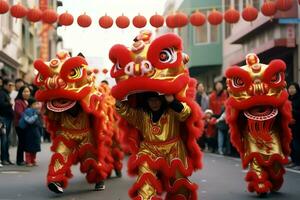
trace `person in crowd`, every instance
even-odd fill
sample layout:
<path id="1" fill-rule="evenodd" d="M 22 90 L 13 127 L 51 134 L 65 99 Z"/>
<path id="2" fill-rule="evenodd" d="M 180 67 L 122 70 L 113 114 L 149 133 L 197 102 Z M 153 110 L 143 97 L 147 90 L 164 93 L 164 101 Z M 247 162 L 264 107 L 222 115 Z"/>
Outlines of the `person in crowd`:
<path id="1" fill-rule="evenodd" d="M 220 123 L 218 123 L 216 127 L 217 129 L 217 133 L 218 149 L 218 153 L 222 155 L 224 154 L 224 151 L 222 150 L 225 142 L 225 136 L 229 133 L 225 130 L 227 129 L 217 128 L 219 127 L 218 124 L 220 124 L 224 121 L 221 121 L 222 118 L 220 118 L 225 109 L 224 104 L 225 106 L 225 102 L 228 97 L 228 95 L 226 91 L 225 92 L 224 87 L 221 81 L 219 81 L 215 83 L 213 92 L 210 94 L 209 99 L 209 109 L 211 109 L 213 111 L 214 115 L 214 117 L 216 117 Z"/>
<path id="2" fill-rule="evenodd" d="M 19 90 L 15 100 L 14 111 L 14 120 L 15 128 L 18 138 L 17 154 L 16 161 L 17 165 L 23 165 L 27 164 L 24 161 L 24 151 L 25 139 L 25 135 L 24 130 L 19 127 L 19 121 L 21 117 L 28 105 L 28 104 L 27 100 L 30 98 L 30 94 L 31 92 L 28 86 L 22 86 Z"/>
<path id="3" fill-rule="evenodd" d="M 2 88 L 3 84 L 3 79 L 4 78 L 0 77 L 0 90 Z"/>
<path id="4" fill-rule="evenodd" d="M 201 82 L 197 84 L 197 88 L 196 99 L 197 102 L 200 106 L 202 110 L 203 111 L 207 110 L 209 106 L 209 98 L 207 94 L 206 93 L 205 88 L 203 84 L 203 82 L 202 84 Z"/>
<path id="5" fill-rule="evenodd" d="M 34 166 L 38 165 L 36 163 L 36 153 L 40 151 L 41 151 L 41 131 L 42 125 L 41 118 L 39 112 L 39 108 L 40 106 L 38 102 L 33 98 L 29 98 L 28 101 L 28 107 L 24 112 L 19 122 L 19 127 L 23 129 L 25 134 L 25 144 L 24 146 L 26 163 L 28 167 Z"/>
<path id="6" fill-rule="evenodd" d="M 287 166 L 296 170 L 300 170 L 300 88 L 298 83 L 291 83 L 288 88 L 289 98 L 292 104 L 292 115 L 293 119 L 291 124 L 290 127 L 292 132 L 292 136 L 291 151 L 291 163 Z"/>
<path id="7" fill-rule="evenodd" d="M 13 90 L 10 94 L 11 100 L 14 105 L 15 101 L 15 100 L 21 87 L 23 87 L 25 85 L 25 81 L 24 83 L 23 79 L 19 79 L 21 78 L 15 80 L 15 82 L 14 86 L 15 86 Z"/>
<path id="8" fill-rule="evenodd" d="M 7 79 L 3 79 L 3 86 L 1 90 L 0 91 L 0 121 L 5 127 L 5 134 L 1 134 L 1 160 L 3 165 L 9 165 L 14 164 L 10 161 L 9 152 L 9 136 L 11 131 L 11 127 L 13 118 L 14 115 L 12 106 L 10 96 L 9 96 L 12 90 L 14 85 L 13 82 Z"/>
<path id="9" fill-rule="evenodd" d="M 225 155 L 223 154 L 230 155 L 231 153 L 230 136 L 228 130 L 229 132 L 229 127 L 226 122 L 225 120 L 226 116 L 225 110 L 224 110 L 221 115 L 216 121 L 218 123 L 216 123 L 218 134 L 218 153 L 221 155 Z"/>
<path id="10" fill-rule="evenodd" d="M 202 137 L 204 137 L 205 150 L 209 152 L 215 152 L 216 150 L 217 145 L 216 136 L 216 128 L 215 128 L 217 120 L 214 116 L 213 118 L 213 111 L 210 109 L 206 109 L 204 113 L 204 125 L 205 123 L 204 129 L 204 133 Z"/>

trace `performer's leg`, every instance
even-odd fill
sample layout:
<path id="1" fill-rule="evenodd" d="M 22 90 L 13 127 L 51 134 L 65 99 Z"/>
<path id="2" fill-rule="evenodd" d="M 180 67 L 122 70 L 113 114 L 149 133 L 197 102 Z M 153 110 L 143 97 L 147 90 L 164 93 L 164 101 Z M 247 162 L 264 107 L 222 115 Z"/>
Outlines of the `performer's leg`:
<path id="1" fill-rule="evenodd" d="M 166 200 L 197 200 L 197 186 L 195 183 L 191 183 L 188 179 L 188 178 L 183 176 L 182 174 L 177 171 L 176 173 L 176 177 L 169 180 L 168 180 L 166 188 L 167 188 L 167 193 Z"/>
<path id="2" fill-rule="evenodd" d="M 248 184 L 248 188 L 249 192 L 255 192 L 260 195 L 264 194 L 269 192 L 272 186 L 269 180 L 269 174 L 260 166 L 255 158 L 254 158 L 252 162 L 250 162 L 250 169 L 245 178 L 245 180 L 249 182 Z"/>
<path id="3" fill-rule="evenodd" d="M 72 177 L 72 176 L 70 168 L 77 156 L 76 157 L 75 149 L 76 143 L 72 141 L 64 139 L 59 138 L 55 138 L 54 144 L 52 149 L 54 152 L 51 158 L 51 161 L 49 165 L 47 179 L 47 183 L 50 190 L 57 193 L 62 193 L 63 189 L 61 188 L 66 188 L 68 183 L 68 178 Z"/>
<path id="4" fill-rule="evenodd" d="M 105 189 L 104 178 L 103 180 L 104 175 L 99 173 L 104 173 L 103 169 L 102 169 L 98 166 L 101 165 L 98 161 L 98 155 L 96 143 L 91 134 L 87 135 L 85 139 L 81 142 L 79 151 L 80 169 L 82 173 L 86 173 L 86 180 L 90 183 L 94 183 L 95 185 L 95 190 L 103 190 Z"/>
<path id="5" fill-rule="evenodd" d="M 283 178 L 284 172 L 285 174 L 285 170 L 283 166 L 283 165 L 277 162 L 270 167 L 266 169 L 268 172 L 270 178 L 269 178 L 272 185 L 271 191 L 274 192 L 278 191 L 281 187 L 283 183 L 284 179 Z"/>
<path id="6" fill-rule="evenodd" d="M 159 194 L 163 191 L 162 190 L 161 182 L 157 179 L 156 174 L 156 170 L 151 169 L 147 163 L 148 162 L 144 162 L 139 168 L 139 172 L 138 177 L 135 183 L 130 190 L 129 193 L 132 199 L 137 200 L 159 200 L 162 199 L 156 195 Z"/>

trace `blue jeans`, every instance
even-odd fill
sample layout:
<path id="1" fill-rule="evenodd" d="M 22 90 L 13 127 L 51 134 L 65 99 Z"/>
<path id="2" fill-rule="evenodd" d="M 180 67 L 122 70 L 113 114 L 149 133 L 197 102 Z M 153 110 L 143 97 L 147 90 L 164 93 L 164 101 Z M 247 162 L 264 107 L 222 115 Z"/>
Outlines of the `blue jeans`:
<path id="1" fill-rule="evenodd" d="M 218 129 L 218 153 L 222 155 L 225 154 L 223 153 L 230 154 L 231 152 L 230 141 L 230 137 L 227 131 L 225 131 Z"/>
<path id="2" fill-rule="evenodd" d="M 9 154 L 9 137 L 11 129 L 12 121 L 12 119 L 1 117 L 1 119 L 5 125 L 6 127 L 6 132 L 5 134 L 1 134 L 1 161 L 10 161 Z"/>

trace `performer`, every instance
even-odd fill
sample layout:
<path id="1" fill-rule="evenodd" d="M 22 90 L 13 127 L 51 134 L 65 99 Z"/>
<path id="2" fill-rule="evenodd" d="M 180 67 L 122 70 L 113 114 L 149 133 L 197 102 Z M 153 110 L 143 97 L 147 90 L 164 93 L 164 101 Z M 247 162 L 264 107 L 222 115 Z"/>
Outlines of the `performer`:
<path id="1" fill-rule="evenodd" d="M 115 104 L 116 102 L 114 98 L 111 94 L 111 90 L 107 81 L 103 80 L 100 85 L 99 90 L 103 95 L 104 97 L 103 101 L 104 103 L 103 109 L 106 111 L 104 111 L 107 115 L 107 120 L 111 123 L 107 123 L 107 130 L 111 135 L 111 142 L 112 144 L 111 149 L 111 153 L 113 160 L 113 164 L 115 173 L 117 177 L 121 177 L 122 176 L 122 172 L 121 171 L 123 166 L 122 161 L 124 157 L 123 149 L 124 145 L 124 138 L 123 140 L 124 134 L 124 128 L 122 125 L 121 118 L 117 113 L 115 109 Z"/>
<path id="2" fill-rule="evenodd" d="M 46 117 L 47 129 L 51 134 L 53 144 L 51 148 L 53 152 L 49 166 L 47 178 L 48 189 L 56 193 L 63 193 L 63 188 L 67 188 L 68 179 L 72 176 L 70 168 L 72 164 L 80 163 L 80 169 L 82 173 L 86 173 L 86 178 L 89 183 L 95 183 L 95 190 L 103 190 L 105 187 L 104 180 L 113 168 L 113 159 L 111 153 L 111 142 L 113 134 L 110 133 L 107 127 L 110 122 L 105 109 L 105 95 L 94 85 L 95 77 L 92 71 L 88 68 L 86 60 L 82 56 L 70 57 L 67 52 L 63 51 L 57 54 L 57 58 L 52 59 L 49 63 L 41 60 L 35 60 L 34 67 L 39 70 L 34 83 L 40 88 L 36 93 L 36 99 L 44 103 L 44 108 Z"/>
<path id="3" fill-rule="evenodd" d="M 235 66 L 229 68 L 226 72 L 228 90 L 230 96 L 227 102 L 226 113 L 231 135 L 231 141 L 240 154 L 244 168 L 250 167 L 245 179 L 248 183 L 248 190 L 256 193 L 261 196 L 265 196 L 269 191 L 278 191 L 281 187 L 283 183 L 283 175 L 285 172 L 284 166 L 288 161 L 288 156 L 290 152 L 289 145 L 291 141 L 291 134 L 288 125 L 291 120 L 291 106 L 288 100 L 288 94 L 286 90 L 285 74 L 286 64 L 281 60 L 273 60 L 267 65 L 260 63 L 258 57 L 254 54 L 247 54 L 246 59 L 247 65 L 240 67 Z"/>
<path id="4" fill-rule="evenodd" d="M 167 34 L 160 37 L 151 42 L 151 32 L 147 31 L 142 31 L 135 39 L 132 47 L 129 51 L 124 45 L 116 45 L 111 48 L 110 53 L 110 58 L 114 64 L 111 73 L 112 77 L 116 79 L 117 85 L 112 88 L 112 94 L 117 100 L 116 107 L 121 116 L 131 124 L 134 130 L 130 132 L 126 132 L 128 140 L 130 144 L 132 154 L 128 162 L 128 168 L 129 174 L 138 176 L 136 182 L 130 190 L 129 194 L 132 199 L 139 200 L 161 199 L 160 195 L 165 191 L 167 192 L 166 199 L 173 200 L 182 199 L 191 200 L 197 200 L 197 185 L 189 181 L 187 177 L 191 175 L 193 171 L 201 167 L 201 153 L 196 141 L 200 134 L 202 126 L 200 109 L 195 101 L 195 88 L 196 82 L 189 77 L 188 72 L 184 67 L 188 60 L 188 57 L 182 53 L 182 41 L 176 34 Z"/>

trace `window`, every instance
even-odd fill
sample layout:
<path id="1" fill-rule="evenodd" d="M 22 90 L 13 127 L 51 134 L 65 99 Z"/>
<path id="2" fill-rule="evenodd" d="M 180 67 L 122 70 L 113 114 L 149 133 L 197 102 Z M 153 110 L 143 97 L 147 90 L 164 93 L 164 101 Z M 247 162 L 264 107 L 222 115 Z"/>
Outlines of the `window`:
<path id="1" fill-rule="evenodd" d="M 259 10 L 260 10 L 260 0 L 252 0 L 252 3 L 253 7 Z"/>
<path id="2" fill-rule="evenodd" d="M 225 38 L 228 38 L 231 34 L 232 25 L 227 23 L 225 23 Z"/>
<path id="3" fill-rule="evenodd" d="M 194 43 L 196 44 L 207 43 L 216 42 L 218 41 L 219 33 L 219 26 L 215 26 L 208 24 L 210 23 L 205 23 L 205 24 L 199 27 L 194 27 Z M 203 13 L 207 16 L 208 12 L 206 11 L 200 11 Z"/>
<path id="4" fill-rule="evenodd" d="M 210 42 L 217 42 L 218 40 L 218 28 L 219 30 L 218 26 L 210 26 Z"/>
<path id="5" fill-rule="evenodd" d="M 195 30 L 195 43 L 207 43 L 208 41 L 208 26 L 206 22 L 204 25 L 199 27 L 195 27 L 194 32 Z"/>

